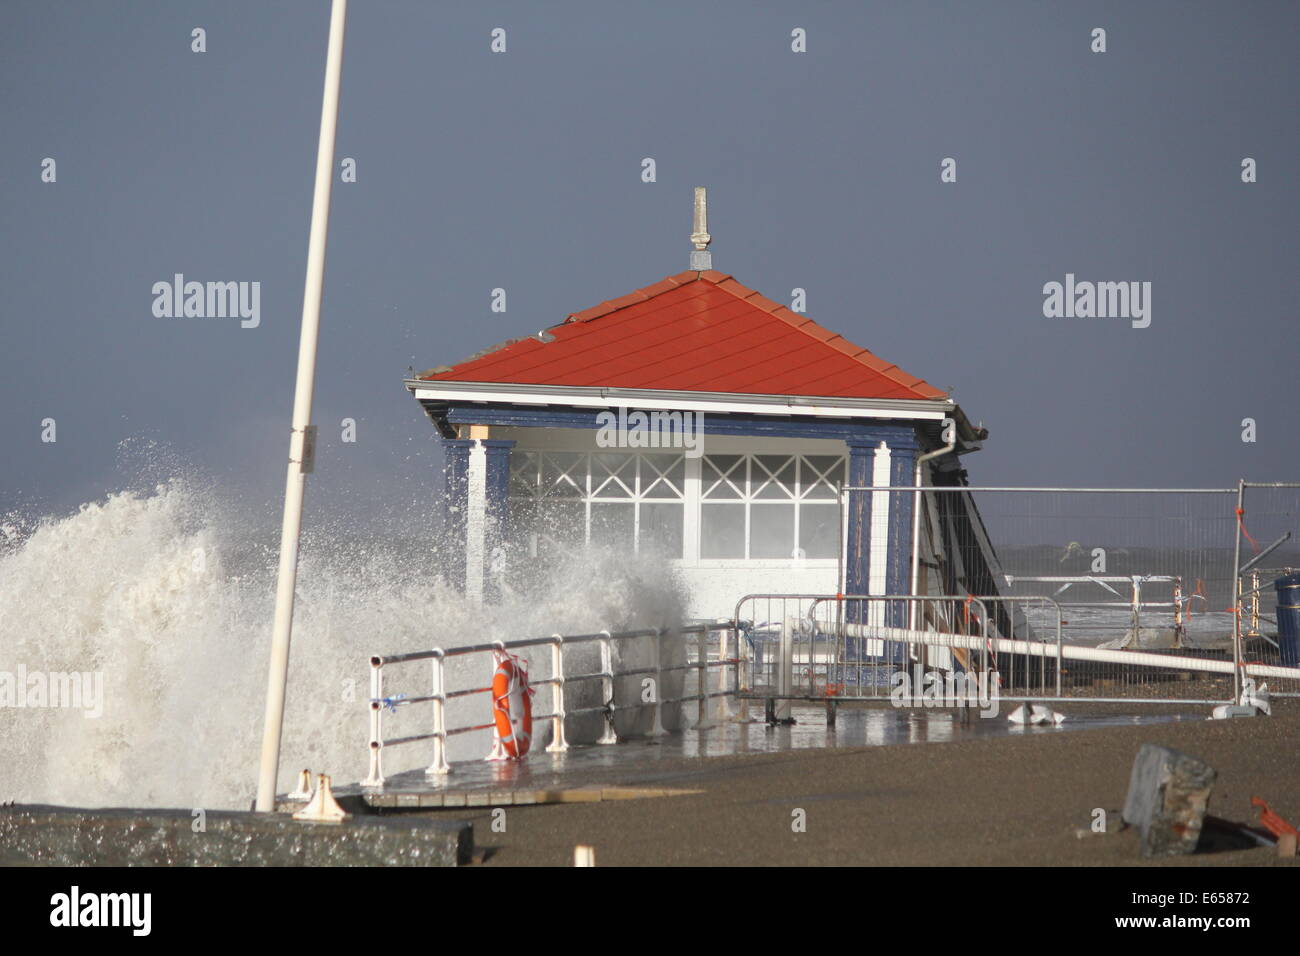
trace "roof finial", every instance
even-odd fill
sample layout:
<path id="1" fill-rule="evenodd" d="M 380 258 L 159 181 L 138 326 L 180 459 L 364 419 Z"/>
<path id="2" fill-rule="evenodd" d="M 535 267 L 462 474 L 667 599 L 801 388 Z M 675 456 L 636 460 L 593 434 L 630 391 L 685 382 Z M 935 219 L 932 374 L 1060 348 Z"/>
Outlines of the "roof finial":
<path id="1" fill-rule="evenodd" d="M 712 270 L 711 253 L 707 250 L 712 238 L 707 230 L 707 203 L 705 187 L 696 186 L 694 192 L 694 228 L 690 238 L 694 247 L 690 257 L 690 271 L 705 271 Z"/>

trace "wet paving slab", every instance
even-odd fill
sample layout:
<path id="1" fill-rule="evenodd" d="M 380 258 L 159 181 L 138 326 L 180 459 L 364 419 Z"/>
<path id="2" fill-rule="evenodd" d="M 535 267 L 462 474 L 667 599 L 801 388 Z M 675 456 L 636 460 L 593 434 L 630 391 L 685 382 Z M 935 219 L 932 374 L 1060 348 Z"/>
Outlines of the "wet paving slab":
<path id="1" fill-rule="evenodd" d="M 1076 730 L 1188 720 L 1204 721 L 1206 715 L 1189 713 L 1132 715 L 1072 713 L 1060 724 L 1027 726 L 1010 722 L 1004 714 L 982 720 L 975 711 L 967 721 L 951 709 L 872 707 L 840 707 L 834 727 L 828 725 L 824 706 L 793 707 L 794 724 L 772 726 L 763 720 L 726 720 L 709 726 L 606 745 L 572 746 L 564 753 L 533 752 L 523 761 L 469 761 L 454 763 L 450 774 L 428 775 L 422 767 L 388 776 L 382 788 L 362 788 L 358 783 L 335 789 L 335 795 L 379 809 L 407 809 L 510 806 L 661 797 L 692 793 L 690 775 L 681 773 L 681 759 L 779 753 L 794 750 L 936 743 L 1032 734 L 1061 734 Z"/>

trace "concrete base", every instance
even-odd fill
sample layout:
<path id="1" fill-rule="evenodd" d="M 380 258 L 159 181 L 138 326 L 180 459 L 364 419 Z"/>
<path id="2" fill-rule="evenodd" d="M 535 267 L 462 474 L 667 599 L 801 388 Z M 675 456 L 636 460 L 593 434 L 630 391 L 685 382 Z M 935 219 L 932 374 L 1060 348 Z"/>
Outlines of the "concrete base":
<path id="1" fill-rule="evenodd" d="M 1254 706 L 1229 704 L 1216 707 L 1212 713 L 1212 719 L 1227 719 L 1243 717 L 1254 717 L 1258 715 L 1258 711 Z"/>
<path id="2" fill-rule="evenodd" d="M 1209 798 L 1216 776 L 1216 771 L 1197 758 L 1155 744 L 1143 744 L 1133 765 L 1128 793 L 1122 815 L 1124 822 L 1139 827 L 1141 852 L 1144 857 L 1190 854 L 1196 851 Z"/>
<path id="3" fill-rule="evenodd" d="M 283 815 L 210 810 L 201 818 L 188 809 L 92 809 L 37 805 L 0 806 L 0 866 L 452 866 L 469 861 L 473 851 L 472 825 L 468 822 L 397 816 L 353 816 L 339 825 L 297 823 Z"/>

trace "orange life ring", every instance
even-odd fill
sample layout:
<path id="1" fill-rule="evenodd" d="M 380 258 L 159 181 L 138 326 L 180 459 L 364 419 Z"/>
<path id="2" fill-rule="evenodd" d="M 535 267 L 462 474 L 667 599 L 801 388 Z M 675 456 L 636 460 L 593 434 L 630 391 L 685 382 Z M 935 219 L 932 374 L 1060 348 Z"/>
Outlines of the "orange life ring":
<path id="1" fill-rule="evenodd" d="M 531 699 L 533 691 L 529 685 L 526 667 L 517 657 L 504 656 L 499 659 L 492 681 L 492 702 L 497 735 L 504 750 L 512 759 L 522 759 L 527 753 L 531 744 L 532 726 Z"/>

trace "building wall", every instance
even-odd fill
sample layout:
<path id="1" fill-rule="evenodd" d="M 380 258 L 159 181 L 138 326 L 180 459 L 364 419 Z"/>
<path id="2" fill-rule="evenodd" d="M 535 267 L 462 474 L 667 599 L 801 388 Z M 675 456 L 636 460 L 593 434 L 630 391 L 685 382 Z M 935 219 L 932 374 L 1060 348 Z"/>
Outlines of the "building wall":
<path id="1" fill-rule="evenodd" d="M 845 558 L 842 549 L 848 528 L 840 527 L 841 554 L 833 557 L 811 558 L 792 553 L 789 558 L 707 558 L 702 556 L 701 537 L 705 457 L 719 455 L 817 456 L 819 461 L 830 455 L 846 459 L 849 451 L 843 440 L 831 439 L 705 435 L 700 456 L 685 458 L 684 548 L 682 556 L 669 562 L 678 572 L 688 596 L 687 613 L 691 618 L 712 619 L 732 617 L 739 597 L 753 593 L 837 593 L 844 573 Z M 590 429 L 499 427 L 491 428 L 491 438 L 513 440 L 512 459 L 530 452 L 629 452 L 633 450 L 600 448 L 596 432 Z M 874 495 L 870 511 L 869 594 L 886 594 L 891 515 L 886 495 Z M 889 485 L 891 473 L 891 458 L 887 445 L 877 447 L 869 476 L 874 485 Z M 528 541 L 517 541 L 520 548 L 531 547 Z M 668 452 L 668 449 L 644 449 L 648 452 Z M 824 498 L 814 503 L 826 507 Z M 751 509 L 766 506 L 751 503 Z"/>

